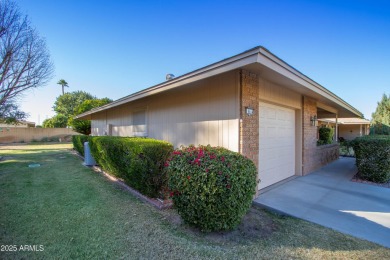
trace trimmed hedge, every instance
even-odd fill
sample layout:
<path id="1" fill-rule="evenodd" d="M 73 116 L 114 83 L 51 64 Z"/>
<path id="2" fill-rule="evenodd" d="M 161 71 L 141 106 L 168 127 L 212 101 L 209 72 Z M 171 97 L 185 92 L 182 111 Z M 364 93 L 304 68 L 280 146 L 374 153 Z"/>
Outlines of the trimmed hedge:
<path id="1" fill-rule="evenodd" d="M 356 159 L 356 163 L 359 171 L 359 177 L 366 180 L 379 183 L 386 183 L 390 181 L 390 136 L 366 136 L 362 137 L 359 137 L 352 141 L 353 148 L 355 152 Z"/>
<path id="2" fill-rule="evenodd" d="M 331 144 L 332 142 L 334 132 L 333 128 L 327 127 L 322 127 L 320 128 L 319 129 L 319 139 L 317 143 L 318 145 L 322 145 Z"/>
<path id="3" fill-rule="evenodd" d="M 83 157 L 84 155 L 84 142 L 87 142 L 89 137 L 90 136 L 84 135 L 73 135 L 72 137 L 72 141 L 74 149 L 79 152 Z"/>
<path id="4" fill-rule="evenodd" d="M 240 154 L 219 147 L 201 146 L 197 147 L 192 146 L 179 149 L 174 151 L 170 159 L 165 163 L 168 170 L 169 187 L 174 205 L 185 222 L 189 224 L 197 227 L 204 231 L 230 230 L 236 227 L 241 221 L 242 217 L 246 214 L 250 207 L 255 193 L 257 171 L 253 162 L 249 159 Z"/>
<path id="5" fill-rule="evenodd" d="M 93 137 L 89 139 L 90 146 L 92 155 L 96 161 L 103 169 L 111 174 L 124 180 L 125 183 L 147 196 L 152 197 L 164 196 L 164 190 L 166 190 L 167 180 L 164 168 L 164 164 L 167 159 L 173 150 L 173 146 L 168 142 L 147 138 L 116 137 L 106 136 L 100 137 Z"/>
<path id="6" fill-rule="evenodd" d="M 378 124 L 371 125 L 370 130 L 370 135 L 390 135 L 390 126 L 389 126 L 382 124 L 376 123 Z"/>

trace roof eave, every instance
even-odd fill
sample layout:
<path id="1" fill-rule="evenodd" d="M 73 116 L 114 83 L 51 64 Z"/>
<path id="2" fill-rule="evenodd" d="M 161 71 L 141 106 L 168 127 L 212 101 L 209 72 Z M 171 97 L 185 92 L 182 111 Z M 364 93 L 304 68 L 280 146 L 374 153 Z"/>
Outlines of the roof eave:
<path id="1" fill-rule="evenodd" d="M 252 63 L 256 62 L 257 58 L 257 54 L 259 51 L 260 47 L 256 47 L 245 52 L 223 60 L 213 64 L 207 66 L 173 79 L 156 85 L 151 87 L 132 94 L 100 107 L 91 110 L 76 116 L 75 119 L 87 119 L 87 116 L 96 113 L 142 98 L 182 86 L 182 85 L 187 84 L 206 78 L 239 68 Z"/>
<path id="2" fill-rule="evenodd" d="M 264 48 L 260 48 L 259 54 L 259 58 L 258 62 L 261 63 L 266 64 L 277 71 L 277 65 L 279 69 L 285 70 L 283 74 L 303 86 L 334 102 L 341 106 L 350 111 L 357 116 L 362 118 L 363 114 L 355 108 L 339 97 L 332 92 L 327 89 L 297 70 L 293 67 Z"/>
<path id="3" fill-rule="evenodd" d="M 206 78 L 236 69 L 237 69 L 256 62 L 266 66 L 280 73 L 290 79 L 344 108 L 359 117 L 363 117 L 362 113 L 339 97 L 319 84 L 303 74 L 285 62 L 274 55 L 263 47 L 259 46 L 234 56 L 212 64 L 181 76 L 140 91 L 117 100 L 101 107 L 96 108 L 76 116 L 75 119 L 91 119 L 91 115 L 141 98 L 153 95 L 172 89 Z"/>

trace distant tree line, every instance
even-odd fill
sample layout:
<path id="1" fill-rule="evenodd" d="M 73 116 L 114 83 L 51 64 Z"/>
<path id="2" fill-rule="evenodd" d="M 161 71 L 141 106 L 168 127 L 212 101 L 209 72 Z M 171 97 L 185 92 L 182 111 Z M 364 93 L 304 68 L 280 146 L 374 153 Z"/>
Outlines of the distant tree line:
<path id="1" fill-rule="evenodd" d="M 53 109 L 57 114 L 51 118 L 44 120 L 42 126 L 45 128 L 60 128 L 71 127 L 77 132 L 87 135 L 91 133 L 91 124 L 90 120 L 80 120 L 74 119 L 75 116 L 90 110 L 96 107 L 98 107 L 109 103 L 113 101 L 108 98 L 99 99 L 89 93 L 82 91 L 76 91 L 64 94 L 59 96 L 56 100 L 54 104 Z"/>
<path id="2" fill-rule="evenodd" d="M 390 93 L 389 95 L 383 94 L 381 101 L 379 102 L 378 103 L 376 110 L 372 115 L 370 134 L 375 134 L 390 135 Z"/>

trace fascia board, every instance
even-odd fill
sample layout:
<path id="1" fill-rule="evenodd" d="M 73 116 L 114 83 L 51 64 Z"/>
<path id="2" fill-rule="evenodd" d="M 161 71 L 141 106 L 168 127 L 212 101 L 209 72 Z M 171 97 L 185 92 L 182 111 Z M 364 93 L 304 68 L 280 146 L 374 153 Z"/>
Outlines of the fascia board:
<path id="1" fill-rule="evenodd" d="M 342 122 L 343 125 L 370 125 L 370 123 L 368 122 Z"/>
<path id="2" fill-rule="evenodd" d="M 320 102 L 317 102 L 317 107 L 320 108 L 321 108 L 332 113 L 336 114 L 338 113 L 337 109 L 334 108 L 324 104 Z"/>
<path id="3" fill-rule="evenodd" d="M 290 79 L 305 87 L 310 90 L 326 98 L 352 112 L 361 118 L 363 116 L 360 112 L 344 101 L 328 90 L 312 80 L 289 65 L 280 59 L 273 55 L 265 49 L 261 48 L 258 55 L 258 62 L 281 74 Z"/>
<path id="4" fill-rule="evenodd" d="M 229 71 L 240 68 L 249 64 L 255 63 L 257 60 L 257 54 L 259 50 L 258 48 L 254 49 L 219 62 L 200 69 L 184 75 L 169 81 L 165 82 L 159 84 L 144 90 L 135 93 L 125 97 L 117 100 L 104 106 L 94 109 L 76 116 L 75 118 L 78 119 L 87 117 L 89 115 L 99 112 L 133 101 L 152 95 L 172 89 L 179 87 L 183 85 L 198 81 L 202 79 L 210 77 Z"/>

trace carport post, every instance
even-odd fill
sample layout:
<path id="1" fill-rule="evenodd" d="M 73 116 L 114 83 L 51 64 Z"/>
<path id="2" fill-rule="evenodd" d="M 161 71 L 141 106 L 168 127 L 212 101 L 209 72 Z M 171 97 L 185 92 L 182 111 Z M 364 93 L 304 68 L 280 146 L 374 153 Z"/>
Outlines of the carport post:
<path id="1" fill-rule="evenodd" d="M 335 132 L 335 141 L 338 142 L 338 116 L 336 113 L 336 117 Z"/>

